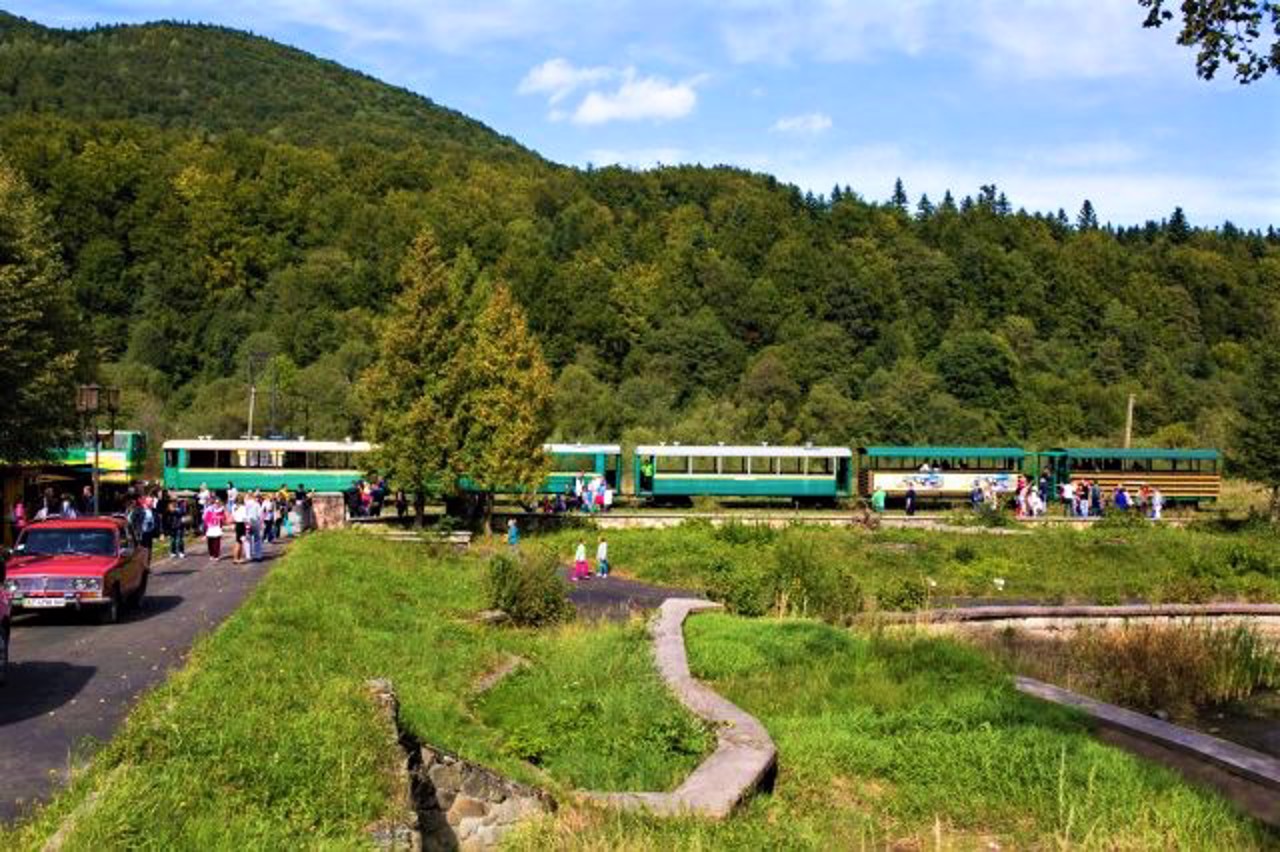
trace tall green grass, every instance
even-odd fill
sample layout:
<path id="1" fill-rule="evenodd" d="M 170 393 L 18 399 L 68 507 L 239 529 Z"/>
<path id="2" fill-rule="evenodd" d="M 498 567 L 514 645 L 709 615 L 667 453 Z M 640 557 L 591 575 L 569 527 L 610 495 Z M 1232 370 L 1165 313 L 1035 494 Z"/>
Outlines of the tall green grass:
<path id="1" fill-rule="evenodd" d="M 853 633 L 812 621 L 743 619 L 720 615 L 699 615 L 686 624 L 692 671 L 763 722 L 779 747 L 779 773 L 772 794 L 758 796 L 732 821 L 715 824 L 579 811 L 565 812 L 532 828 L 521 837 L 518 848 L 741 849 L 994 848 L 1175 849 L 1266 849 L 1275 839 L 1216 795 L 1191 788 L 1170 773 L 1095 741 L 1079 716 L 1016 693 L 1006 676 L 976 650 L 946 639 L 899 633 Z"/>

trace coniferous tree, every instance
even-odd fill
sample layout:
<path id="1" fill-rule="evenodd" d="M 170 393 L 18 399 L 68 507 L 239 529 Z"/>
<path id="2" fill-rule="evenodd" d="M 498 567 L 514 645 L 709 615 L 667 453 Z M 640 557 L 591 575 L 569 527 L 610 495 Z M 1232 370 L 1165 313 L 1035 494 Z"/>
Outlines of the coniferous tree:
<path id="1" fill-rule="evenodd" d="M 944 196 L 939 208 L 940 211 L 946 213 L 955 213 L 957 210 L 953 195 L 949 189 L 945 191 Z"/>
<path id="2" fill-rule="evenodd" d="M 921 220 L 926 220 L 934 215 L 935 209 L 927 194 L 927 193 L 921 195 L 916 207 L 917 218 Z"/>
<path id="3" fill-rule="evenodd" d="M 1166 226 L 1166 230 L 1169 236 L 1170 241 L 1176 244 L 1181 244 L 1186 242 L 1190 236 L 1190 227 L 1182 207 L 1178 206 L 1174 210 Z"/>
<path id="4" fill-rule="evenodd" d="M 78 355 L 74 309 L 58 251 L 49 236 L 49 224 L 26 183 L 17 172 L 0 159 L 0 413 L 0 458 L 14 462 L 43 458 L 52 448 L 67 444 L 75 424 L 75 386 Z"/>
<path id="5" fill-rule="evenodd" d="M 1083 231 L 1098 229 L 1098 219 L 1094 207 L 1089 199 L 1085 199 L 1078 215 L 1076 224 L 1078 230 Z"/>
<path id="6" fill-rule="evenodd" d="M 893 206 L 905 213 L 907 210 L 909 202 L 902 179 L 899 176 L 895 181 L 891 202 Z"/>
<path id="7" fill-rule="evenodd" d="M 529 330 L 523 312 L 504 285 L 494 287 L 487 304 L 474 320 L 467 344 L 452 367 L 460 393 L 458 416 L 455 423 L 460 444 L 458 472 L 467 474 L 475 488 L 484 490 L 484 529 L 488 533 L 493 489 L 511 489 L 531 495 L 547 476 L 550 462 L 542 448 L 550 430 L 549 417 L 554 394 L 550 370 L 542 356 L 541 346 Z"/>
<path id="8" fill-rule="evenodd" d="M 398 485 L 415 493 L 416 524 L 422 526 L 427 493 L 451 493 L 455 486 L 456 441 L 454 423 L 458 399 L 452 363 L 464 340 L 463 298 L 439 254 L 433 235 L 424 229 L 416 238 L 401 269 L 402 288 L 379 333 L 377 359 L 360 378 L 358 391 L 366 416 L 366 437 L 379 446 L 374 461 Z"/>

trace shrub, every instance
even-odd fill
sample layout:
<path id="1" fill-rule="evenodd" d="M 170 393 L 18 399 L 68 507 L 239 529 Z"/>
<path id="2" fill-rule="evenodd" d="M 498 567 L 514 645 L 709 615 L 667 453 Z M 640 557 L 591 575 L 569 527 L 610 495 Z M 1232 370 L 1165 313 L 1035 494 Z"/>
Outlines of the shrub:
<path id="1" fill-rule="evenodd" d="M 738 560 L 733 560 L 724 555 L 715 555 L 705 569 L 708 580 L 708 596 L 712 599 L 723 603 L 730 612 L 749 617 L 761 616 L 768 612 L 771 602 L 766 587 L 766 580 L 762 572 L 752 564 Z"/>
<path id="2" fill-rule="evenodd" d="M 1238 576 L 1254 573 L 1267 577 L 1280 577 L 1280 562 L 1274 561 L 1269 555 L 1239 543 L 1235 543 L 1228 549 L 1225 562 L 1232 573 Z"/>
<path id="3" fill-rule="evenodd" d="M 566 596 L 566 586 L 559 576 L 556 558 L 551 554 L 517 557 L 507 554 L 496 554 L 488 563 L 486 579 L 486 593 L 489 607 L 504 611 L 515 624 L 523 626 L 538 626 L 566 621 L 572 617 L 574 609 Z"/>
<path id="4" fill-rule="evenodd" d="M 773 610 L 780 616 L 795 614 L 803 616 L 814 615 L 833 622 L 845 622 L 863 610 L 863 596 L 861 588 L 852 571 L 829 559 L 823 559 L 812 539 L 802 532 L 796 531 L 783 536 L 774 548 L 773 559 L 766 570 Z"/>
<path id="5" fill-rule="evenodd" d="M 901 577 L 891 583 L 877 594 L 877 600 L 881 609 L 895 611 L 916 611 L 926 607 L 928 600 L 928 589 L 924 581 L 919 578 Z"/>
<path id="6" fill-rule="evenodd" d="M 1094 522 L 1091 528 L 1100 531 L 1118 531 L 1144 529 L 1150 527 L 1150 523 L 1139 511 L 1124 511 L 1113 509 Z"/>
<path id="7" fill-rule="evenodd" d="M 759 523 L 749 524 L 733 519 L 715 529 L 714 537 L 719 540 L 732 545 L 767 545 L 772 543 L 777 536 L 777 531 L 768 525 Z"/>
<path id="8" fill-rule="evenodd" d="M 952 553 L 952 560 L 958 563 L 967 564 L 974 562 L 978 557 L 977 549 L 971 544 L 967 543 L 961 543 L 956 546 Z"/>

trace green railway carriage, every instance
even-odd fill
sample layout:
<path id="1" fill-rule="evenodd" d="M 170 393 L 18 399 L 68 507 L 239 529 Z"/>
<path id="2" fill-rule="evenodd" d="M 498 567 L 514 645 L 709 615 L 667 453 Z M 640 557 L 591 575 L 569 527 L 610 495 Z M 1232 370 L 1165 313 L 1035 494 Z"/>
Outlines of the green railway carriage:
<path id="1" fill-rule="evenodd" d="M 366 475 L 368 453 L 373 449 L 368 442 L 344 441 L 193 439 L 164 442 L 164 483 L 167 488 L 178 491 L 195 491 L 202 483 L 215 490 L 225 487 L 229 480 L 239 489 L 277 489 L 283 484 L 294 490 L 300 483 L 309 490 L 324 493 L 340 493 Z"/>
<path id="2" fill-rule="evenodd" d="M 147 447 L 146 434 L 138 431 L 118 430 L 98 432 L 101 444 L 98 450 L 98 462 L 100 481 L 105 485 L 127 485 L 141 478 L 146 458 Z M 95 456 L 95 450 L 90 436 L 84 442 L 56 451 L 53 455 L 55 464 L 77 469 L 82 474 L 91 475 Z"/>
<path id="3" fill-rule="evenodd" d="M 638 446 L 633 455 L 636 497 L 656 498 L 704 496 L 745 497 L 781 497 L 799 500 L 830 500 L 851 495 L 853 474 L 852 453 L 848 447 L 781 446 L 685 446 L 675 444 Z"/>
<path id="4" fill-rule="evenodd" d="M 552 443 L 543 445 L 551 460 L 551 472 L 539 492 L 548 494 L 572 492 L 575 479 L 580 475 L 587 479 L 597 476 L 603 477 L 610 487 L 616 491 L 621 487 L 622 459 L 621 445 L 614 444 Z"/>
<path id="5" fill-rule="evenodd" d="M 1010 493 L 1015 490 L 1019 474 L 1023 474 L 1028 455 L 1024 449 L 1012 447 L 912 446 L 875 446 L 858 449 L 858 494 L 865 498 L 881 487 L 889 497 L 901 497 L 913 486 L 920 499 L 947 500 L 952 501 L 967 498 L 975 484 L 989 483 L 999 493 Z"/>
<path id="6" fill-rule="evenodd" d="M 1056 448 L 1037 453 L 1037 468 L 1049 470 L 1055 488 L 1063 483 L 1084 480 L 1097 483 L 1105 494 L 1109 494 L 1121 484 L 1134 495 L 1144 486 L 1159 489 L 1167 502 L 1197 503 L 1214 501 L 1218 498 L 1221 486 L 1221 454 L 1214 449 L 1129 448 Z"/>

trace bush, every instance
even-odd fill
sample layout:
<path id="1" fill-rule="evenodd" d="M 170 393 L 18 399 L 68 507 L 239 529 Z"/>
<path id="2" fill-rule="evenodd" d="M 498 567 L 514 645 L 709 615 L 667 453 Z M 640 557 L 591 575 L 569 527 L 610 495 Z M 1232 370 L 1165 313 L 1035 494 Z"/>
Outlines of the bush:
<path id="1" fill-rule="evenodd" d="M 961 543 L 956 546 L 952 553 L 952 560 L 958 563 L 967 564 L 974 562 L 978 557 L 977 549 L 971 544 L 967 543 Z"/>
<path id="2" fill-rule="evenodd" d="M 881 609 L 895 611 L 916 611 L 926 607 L 928 600 L 928 589 L 924 581 L 918 578 L 901 577 L 877 593 L 877 600 Z"/>
<path id="3" fill-rule="evenodd" d="M 723 555 L 715 555 L 705 569 L 708 580 L 708 596 L 712 599 L 723 603 L 728 611 L 742 616 L 755 617 L 765 615 L 769 610 L 771 601 L 767 593 L 765 577 L 761 571 L 753 565 L 733 560 Z"/>
<path id="4" fill-rule="evenodd" d="M 1099 531 L 1116 531 L 1139 530 L 1148 528 L 1151 524 L 1138 510 L 1124 511 L 1112 509 L 1092 524 L 1091 529 Z"/>
<path id="5" fill-rule="evenodd" d="M 742 554 L 715 554 L 707 566 L 708 594 L 713 599 L 721 602 L 733 613 L 748 616 L 761 616 L 766 614 L 812 616 L 833 622 L 846 622 L 862 611 L 864 604 L 863 592 L 852 568 L 822 557 L 813 541 L 802 530 L 779 535 L 770 530 L 771 537 L 777 537 L 777 543 L 761 562 L 753 562 Z"/>
<path id="6" fill-rule="evenodd" d="M 714 537 L 719 540 L 732 545 L 767 545 L 772 543 L 777 536 L 777 531 L 765 524 L 759 523 L 749 524 L 733 519 L 715 529 Z"/>
<path id="7" fill-rule="evenodd" d="M 540 626 L 569 620 L 575 611 L 566 596 L 567 588 L 558 573 L 556 558 L 552 554 L 518 557 L 507 554 L 497 554 L 491 558 L 487 566 L 486 593 L 489 607 L 504 611 L 515 624 L 522 626 Z"/>

